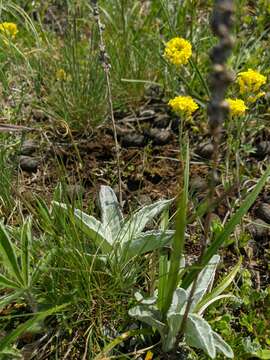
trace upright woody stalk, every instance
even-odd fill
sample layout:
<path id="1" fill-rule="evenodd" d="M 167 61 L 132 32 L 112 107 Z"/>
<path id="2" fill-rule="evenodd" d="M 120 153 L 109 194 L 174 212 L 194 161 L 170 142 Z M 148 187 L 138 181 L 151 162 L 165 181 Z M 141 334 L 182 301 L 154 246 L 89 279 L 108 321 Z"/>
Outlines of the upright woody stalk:
<path id="1" fill-rule="evenodd" d="M 215 2 L 211 25 L 214 36 L 215 35 L 220 39 L 219 43 L 213 48 L 210 55 L 213 65 L 209 80 L 210 83 L 211 97 L 208 107 L 209 126 L 210 134 L 212 138 L 213 148 L 214 149 L 212 157 L 212 169 L 209 189 L 209 203 L 213 203 L 214 197 L 215 183 L 218 176 L 217 171 L 219 159 L 219 146 L 223 124 L 226 117 L 229 111 L 229 106 L 225 99 L 226 90 L 233 80 L 234 76 L 233 72 L 226 68 L 226 62 L 231 53 L 233 46 L 233 40 L 230 34 L 230 30 L 233 24 L 233 19 L 234 7 L 233 0 L 215 0 Z M 210 211 L 205 222 L 205 242 L 202 246 L 205 248 L 210 226 Z"/>
<path id="2" fill-rule="evenodd" d="M 214 203 L 215 193 L 215 184 L 218 176 L 217 172 L 219 160 L 219 146 L 223 124 L 226 117 L 229 111 L 229 106 L 225 100 L 226 91 L 229 85 L 233 80 L 234 74 L 226 68 L 226 62 L 231 53 L 233 45 L 233 40 L 230 33 L 233 23 L 234 4 L 233 0 L 215 0 L 211 24 L 213 34 L 217 36 L 220 40 L 218 44 L 213 48 L 210 57 L 212 61 L 212 72 L 209 78 L 211 97 L 208 106 L 209 129 L 214 149 L 212 159 L 208 199 L 209 206 Z M 184 279 L 182 285 L 185 289 L 193 282 L 192 288 L 188 305 L 191 304 L 193 295 L 197 284 L 197 278 L 202 267 L 208 263 L 209 259 L 206 255 L 206 250 L 209 233 L 211 210 L 209 210 L 206 219 L 204 229 L 205 233 L 201 249 L 201 254 L 197 264 L 197 269 L 192 270 Z M 189 306 L 187 307 L 185 316 L 188 314 Z"/>
<path id="3" fill-rule="evenodd" d="M 111 66 L 110 62 L 109 57 L 106 51 L 106 48 L 103 36 L 103 32 L 105 27 L 101 22 L 100 17 L 98 4 L 98 0 L 90 0 L 93 10 L 93 14 L 98 28 L 99 36 L 99 44 L 101 63 L 105 73 L 107 88 L 107 95 L 110 114 L 111 119 L 112 123 L 114 137 L 117 166 L 118 178 L 118 183 L 119 201 L 121 208 L 123 203 L 122 198 L 122 190 L 121 177 L 120 154 L 120 149 L 118 141 L 115 121 L 113 107 L 112 92 L 110 76 L 110 70 Z"/>

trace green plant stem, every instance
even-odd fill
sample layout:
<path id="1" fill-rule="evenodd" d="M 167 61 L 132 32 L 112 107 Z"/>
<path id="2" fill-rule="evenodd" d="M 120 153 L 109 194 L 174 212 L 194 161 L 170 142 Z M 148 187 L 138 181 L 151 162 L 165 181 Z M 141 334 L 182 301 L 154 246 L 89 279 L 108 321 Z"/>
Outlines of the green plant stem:
<path id="1" fill-rule="evenodd" d="M 182 192 L 179 199 L 178 210 L 176 216 L 176 229 L 174 238 L 172 246 L 172 251 L 168 276 L 168 284 L 163 305 L 161 311 L 163 319 L 165 319 L 173 298 L 173 294 L 178 284 L 179 280 L 179 276 L 178 276 L 181 264 L 181 260 L 183 255 L 185 240 L 186 218 L 187 212 L 188 194 L 189 172 L 189 145 L 187 145 L 186 154 L 186 158 L 184 178 L 184 184 Z"/>
<path id="2" fill-rule="evenodd" d="M 198 67 L 193 61 L 194 60 L 190 59 L 189 62 L 191 66 L 195 71 L 199 78 L 202 85 L 205 90 L 208 97 L 210 97 L 210 91 L 206 81 L 202 75 Z"/>

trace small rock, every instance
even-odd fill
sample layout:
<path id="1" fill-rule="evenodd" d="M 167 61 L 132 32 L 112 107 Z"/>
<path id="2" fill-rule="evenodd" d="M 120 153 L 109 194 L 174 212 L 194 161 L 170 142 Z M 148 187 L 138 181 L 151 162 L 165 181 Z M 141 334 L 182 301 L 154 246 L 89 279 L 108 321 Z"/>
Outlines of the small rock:
<path id="1" fill-rule="evenodd" d="M 48 118 L 47 116 L 42 110 L 38 109 L 33 109 L 32 112 L 32 114 L 36 121 L 43 121 L 47 119 Z"/>
<path id="2" fill-rule="evenodd" d="M 257 158 L 261 160 L 265 158 L 268 155 L 270 155 L 270 141 L 262 141 L 257 145 L 257 149 L 255 154 Z"/>
<path id="3" fill-rule="evenodd" d="M 37 148 L 37 143 L 33 140 L 30 139 L 23 142 L 21 146 L 20 153 L 22 155 L 26 155 L 28 156 L 35 152 Z"/>
<path id="4" fill-rule="evenodd" d="M 145 139 L 144 135 L 140 134 L 127 134 L 121 138 L 121 142 L 123 146 L 128 147 L 141 147 L 145 145 Z"/>
<path id="5" fill-rule="evenodd" d="M 139 199 L 137 199 L 140 206 L 143 206 L 152 204 L 153 201 L 152 200 L 150 196 L 146 194 L 142 194 L 137 198 Z"/>
<path id="6" fill-rule="evenodd" d="M 163 129 L 151 128 L 151 129 L 147 131 L 146 135 L 152 140 L 154 145 L 163 145 L 168 144 L 171 139 L 172 135 L 172 134 L 169 130 Z"/>
<path id="7" fill-rule="evenodd" d="M 74 200 L 79 198 L 82 197 L 85 191 L 84 187 L 82 185 L 78 184 L 71 184 L 66 187 L 67 194 L 70 199 L 70 200 Z"/>
<path id="8" fill-rule="evenodd" d="M 158 128 L 166 128 L 168 126 L 170 119 L 169 115 L 167 114 L 158 114 L 155 118 L 153 124 L 154 122 L 154 126 Z"/>
<path id="9" fill-rule="evenodd" d="M 208 142 L 209 143 L 204 143 L 198 146 L 196 151 L 198 155 L 202 157 L 203 158 L 207 159 L 211 159 L 214 151 L 214 147 L 212 143 Z"/>
<path id="10" fill-rule="evenodd" d="M 266 203 L 260 203 L 259 207 L 257 209 L 256 213 L 259 218 L 263 220 L 269 224 L 270 224 L 270 204 Z"/>
<path id="11" fill-rule="evenodd" d="M 253 220 L 253 223 L 248 226 L 248 229 L 251 235 L 257 240 L 264 238 L 270 235 L 270 229 L 269 224 L 268 224 L 264 221 L 261 219 L 258 218 Z"/>
<path id="12" fill-rule="evenodd" d="M 25 156 L 23 155 L 19 157 L 19 165 L 21 169 L 22 170 L 30 173 L 32 172 L 36 172 L 38 167 L 39 163 L 38 159 L 29 156 Z"/>
<path id="13" fill-rule="evenodd" d="M 148 84 L 145 88 L 145 97 L 152 100 L 159 100 L 163 97 L 164 93 L 164 90 L 160 85 L 156 84 L 152 84 L 149 86 Z"/>
<path id="14" fill-rule="evenodd" d="M 142 188 L 142 182 L 140 180 L 132 178 L 129 178 L 127 181 L 127 187 L 129 191 L 134 192 L 132 191 L 137 191 L 141 186 Z"/>
<path id="15" fill-rule="evenodd" d="M 194 177 L 196 178 L 191 179 L 190 184 L 190 185 L 191 192 L 197 193 L 198 192 L 202 192 L 206 190 L 208 186 L 207 181 L 201 177 L 199 176 Z"/>

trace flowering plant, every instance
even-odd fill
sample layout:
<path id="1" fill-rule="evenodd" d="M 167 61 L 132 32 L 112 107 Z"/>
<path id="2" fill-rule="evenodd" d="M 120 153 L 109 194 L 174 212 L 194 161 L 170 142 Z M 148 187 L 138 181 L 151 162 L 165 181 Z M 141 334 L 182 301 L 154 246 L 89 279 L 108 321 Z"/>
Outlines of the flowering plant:
<path id="1" fill-rule="evenodd" d="M 175 37 L 166 43 L 165 51 L 164 52 L 164 56 L 167 60 L 173 64 L 178 66 L 187 64 L 192 54 L 192 46 L 189 41 L 179 37 Z"/>
<path id="2" fill-rule="evenodd" d="M 4 35 L 9 37 L 13 39 L 15 38 L 18 32 L 18 29 L 16 24 L 11 22 L 2 22 L 4 23 L 0 23 L 0 33 L 1 31 Z"/>

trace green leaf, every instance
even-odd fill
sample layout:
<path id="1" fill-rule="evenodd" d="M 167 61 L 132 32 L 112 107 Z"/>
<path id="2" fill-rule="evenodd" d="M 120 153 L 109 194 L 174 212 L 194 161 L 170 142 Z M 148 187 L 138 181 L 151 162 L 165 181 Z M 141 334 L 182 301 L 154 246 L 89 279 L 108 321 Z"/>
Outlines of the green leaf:
<path id="1" fill-rule="evenodd" d="M 112 249 L 112 239 L 110 234 L 109 229 L 105 229 L 100 221 L 78 209 L 74 209 L 74 213 L 75 219 L 80 229 L 92 240 L 97 244 L 95 245 L 100 247 L 103 253 L 110 253 Z M 53 204 L 64 210 L 67 214 L 67 215 L 71 216 L 70 212 L 70 208 L 65 204 L 54 201 Z"/>
<path id="2" fill-rule="evenodd" d="M 164 306 L 165 301 L 166 287 L 167 287 L 168 275 L 169 263 L 167 251 L 166 250 L 163 254 L 161 249 L 160 253 L 159 258 L 159 271 L 158 276 L 159 274 L 158 281 L 158 302 L 157 300 L 158 309 L 161 311 Z"/>
<path id="3" fill-rule="evenodd" d="M 52 258 L 55 253 L 55 250 L 53 249 L 46 254 L 43 254 L 42 258 L 40 258 L 35 267 L 31 276 L 31 283 L 34 284 L 40 279 L 40 277 L 48 271 L 48 265 L 50 262 Z"/>
<path id="4" fill-rule="evenodd" d="M 21 353 L 18 349 L 10 347 L 11 348 L 6 348 L 6 349 L 0 352 L 0 359 L 2 360 L 11 359 L 13 360 L 18 359 L 22 360 L 23 358 Z"/>
<path id="5" fill-rule="evenodd" d="M 213 331 L 212 330 L 214 341 L 214 342 L 217 352 L 223 354 L 228 358 L 234 358 L 234 354 L 232 349 L 231 348 L 222 338 L 219 334 Z"/>
<path id="6" fill-rule="evenodd" d="M 161 316 L 159 311 L 155 309 L 153 309 L 149 306 L 142 306 L 138 305 L 129 310 L 129 312 L 128 312 L 130 316 L 136 318 L 141 321 L 158 330 L 163 340 L 166 332 L 166 326 L 161 320 Z"/>
<path id="7" fill-rule="evenodd" d="M 25 221 L 21 230 L 21 234 L 22 252 L 22 260 L 21 264 L 22 270 L 22 274 L 24 282 L 25 287 L 29 287 L 30 279 L 30 253 L 29 255 L 31 245 L 32 243 L 32 232 L 31 234 L 32 227 L 32 223 L 30 217 L 26 222 Z"/>
<path id="8" fill-rule="evenodd" d="M 203 312 L 213 301 L 212 300 L 218 297 L 224 291 L 228 288 L 234 279 L 241 266 L 242 259 L 240 258 L 238 262 L 228 275 L 224 277 L 220 283 L 209 293 L 205 295 L 201 301 L 197 304 L 195 309 L 194 312 L 201 312 L 202 307 L 203 308 Z"/>
<path id="9" fill-rule="evenodd" d="M 260 350 L 259 350 L 250 354 L 250 356 L 257 358 L 261 360 L 270 360 L 270 350 L 266 349 L 262 349 Z"/>
<path id="10" fill-rule="evenodd" d="M 99 193 L 99 197 L 101 210 L 101 217 L 104 228 L 109 228 L 112 235 L 112 240 L 114 241 L 119 233 L 121 228 L 121 224 L 123 220 L 123 215 L 121 211 L 119 203 L 113 190 L 111 187 L 102 185 Z"/>
<path id="11" fill-rule="evenodd" d="M 32 326 L 42 320 L 48 316 L 61 311 L 67 306 L 67 304 L 63 304 L 65 305 L 57 306 L 44 312 L 40 313 L 19 326 L 13 331 L 9 334 L 0 340 L 0 352 L 4 350 L 14 341 L 21 335 L 31 328 Z"/>
<path id="12" fill-rule="evenodd" d="M 154 203 L 146 206 L 141 209 L 133 214 L 130 219 L 126 222 L 122 228 L 118 237 L 121 243 L 128 242 L 133 238 L 141 234 L 144 229 L 146 225 L 149 221 L 153 220 L 154 217 L 158 215 L 171 204 L 173 200 L 161 200 Z"/>
<path id="13" fill-rule="evenodd" d="M 16 280 L 16 282 L 22 285 L 23 287 L 23 280 L 21 275 L 21 271 L 18 264 L 15 250 L 8 233 L 5 228 L 5 226 L 1 221 L 0 226 L 0 249 L 1 257 L 2 255 L 4 261 L 3 264 L 5 267 L 7 271 L 9 271 L 10 275 L 14 276 Z"/>
<path id="14" fill-rule="evenodd" d="M 0 300 L 0 309 L 4 308 L 7 305 L 21 297 L 21 295 L 24 293 L 21 291 L 16 291 L 9 294 L 7 294 L 1 297 Z"/>
<path id="15" fill-rule="evenodd" d="M 234 300 L 237 301 L 238 299 L 237 297 L 229 293 L 230 294 L 223 294 L 219 295 L 214 298 L 211 299 L 206 303 L 202 306 L 201 305 L 200 307 L 198 303 L 199 310 L 197 312 L 197 306 L 193 311 L 194 313 L 198 312 L 197 313 L 202 316 L 204 312 L 207 308 L 209 306 L 215 302 L 219 300 L 227 298 L 228 300 L 229 298 Z"/>
<path id="16" fill-rule="evenodd" d="M 203 297 L 208 290 L 210 290 L 211 287 L 214 280 L 215 275 L 217 266 L 220 260 L 220 256 L 218 255 L 214 255 L 209 262 L 205 267 L 200 273 L 198 277 L 197 284 L 193 297 L 193 299 L 190 308 L 190 312 L 193 312 L 193 310 L 198 303 Z M 188 295 L 190 294 L 192 287 L 192 283 L 188 289 L 187 288 Z"/>
<path id="17" fill-rule="evenodd" d="M 188 288 L 197 275 L 201 268 L 202 268 L 208 263 L 211 258 L 226 241 L 234 230 L 236 226 L 240 223 L 243 217 L 248 211 L 257 198 L 259 194 L 263 188 L 267 180 L 270 175 L 270 167 L 269 165 L 265 172 L 261 178 L 250 194 L 245 199 L 240 207 L 225 226 L 223 230 L 219 236 L 214 240 L 205 253 L 201 262 L 196 264 L 196 266 L 190 270 L 183 280 L 182 285 L 183 288 Z"/>
<path id="18" fill-rule="evenodd" d="M 167 312 L 170 307 L 173 297 L 174 292 L 178 286 L 179 280 L 179 272 L 181 268 L 181 261 L 183 257 L 184 248 L 185 240 L 185 234 L 187 214 L 188 199 L 189 179 L 189 146 L 187 142 L 184 177 L 184 183 L 182 192 L 180 196 L 178 204 L 178 208 L 176 216 L 176 229 L 174 238 L 172 244 L 172 250 L 171 255 L 170 266 L 168 276 L 168 285 L 167 283 L 165 298 L 163 304 L 162 312 L 163 318 L 167 318 L 166 317 Z"/>
<path id="19" fill-rule="evenodd" d="M 191 346 L 202 349 L 207 353 L 210 358 L 214 359 L 216 356 L 216 349 L 212 330 L 209 324 L 203 318 L 196 314 L 188 314 L 185 330 L 185 338 L 188 345 Z"/>
<path id="20" fill-rule="evenodd" d="M 9 279 L 3 275 L 1 273 L 0 276 L 0 288 L 5 288 L 5 287 L 7 288 L 18 289 L 22 287 L 21 284 Z"/>
<path id="21" fill-rule="evenodd" d="M 135 238 L 130 240 L 129 242 L 124 243 L 122 250 L 123 254 L 130 258 L 134 256 L 138 256 L 145 253 L 150 252 L 156 249 L 161 248 L 171 243 L 174 235 L 174 231 L 166 230 L 168 231 L 158 231 L 152 230 L 154 231 L 150 231 L 142 233 Z"/>
<path id="22" fill-rule="evenodd" d="M 182 324 L 183 316 L 188 296 L 185 290 L 181 288 L 177 288 L 174 293 L 172 303 L 168 311 L 167 316 L 167 322 L 169 329 L 168 334 L 166 337 L 163 349 L 166 352 L 172 350 L 175 344 L 177 336 Z"/>

